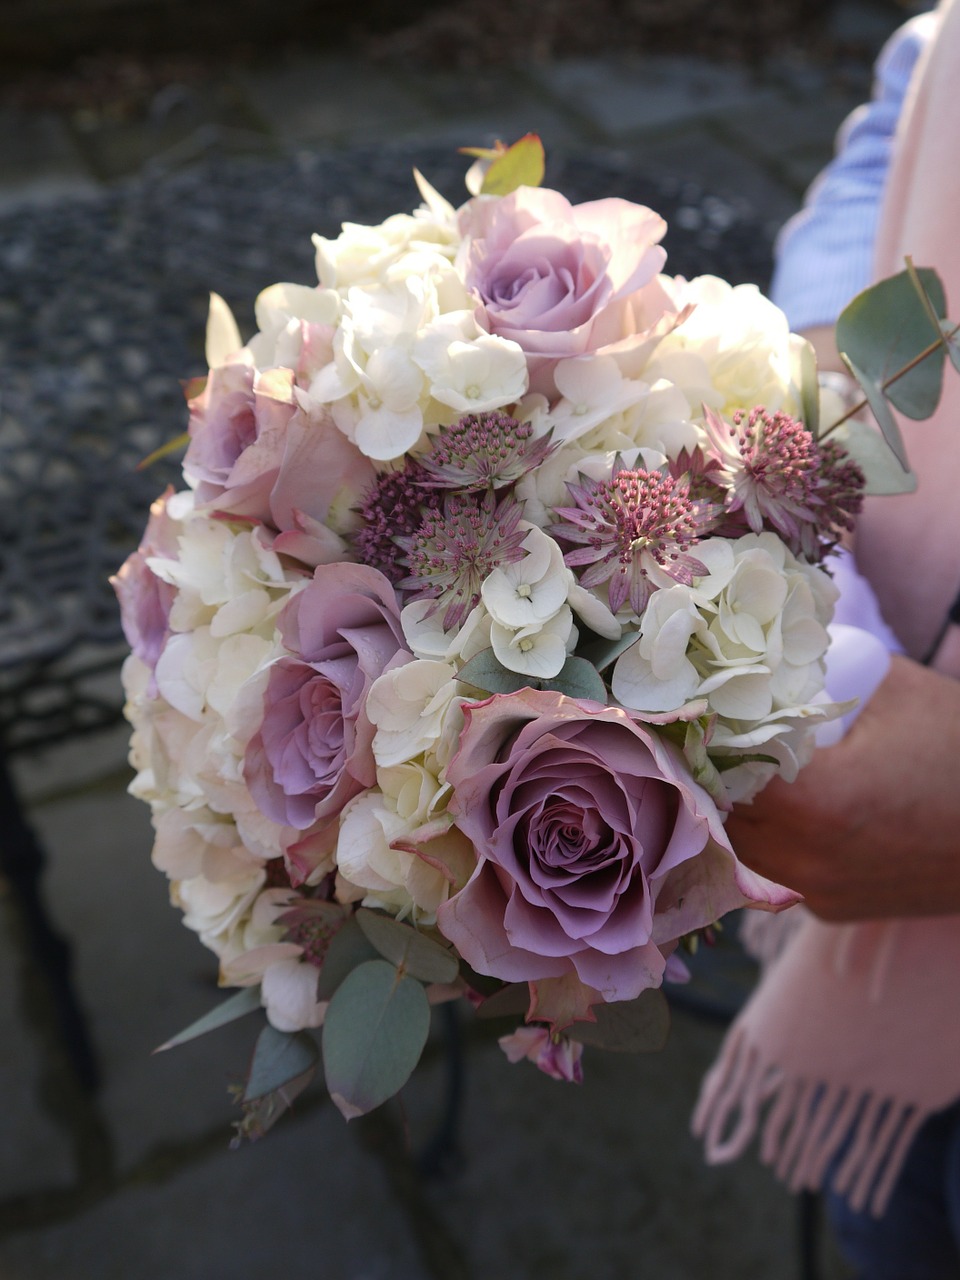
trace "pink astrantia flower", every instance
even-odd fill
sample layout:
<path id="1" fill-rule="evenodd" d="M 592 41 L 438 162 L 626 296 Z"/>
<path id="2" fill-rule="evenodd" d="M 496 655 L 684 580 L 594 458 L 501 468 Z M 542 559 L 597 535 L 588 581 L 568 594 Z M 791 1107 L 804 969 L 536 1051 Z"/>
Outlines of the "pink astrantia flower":
<path id="1" fill-rule="evenodd" d="M 481 588 L 488 575 L 495 569 L 522 559 L 526 530 L 520 526 L 523 515 L 523 505 L 511 498 L 496 501 L 493 490 L 480 495 L 448 493 L 439 509 L 430 508 L 413 534 L 396 538 L 411 574 L 398 583 L 401 589 L 417 592 L 411 599 L 434 601 L 433 610 L 443 609 L 442 626 L 448 630 L 459 626 L 481 598 Z"/>
<path id="2" fill-rule="evenodd" d="M 819 443 L 803 423 L 782 412 L 769 413 L 758 405 L 748 415 L 738 411 L 731 426 L 709 407 L 705 411 L 705 426 L 713 453 L 720 465 L 713 474 L 727 489 L 724 507 L 732 514 L 740 513 L 748 528 L 757 534 L 767 526 L 778 532 L 793 552 L 815 562 L 835 546 L 841 533 L 853 529 L 853 519 L 861 507 L 865 480 L 860 469 L 833 441 Z"/>
<path id="3" fill-rule="evenodd" d="M 662 981 L 666 961 L 660 947 L 748 902 L 775 908 L 795 901 L 797 896 L 749 872 L 735 859 L 713 800 L 692 779 L 679 752 L 621 709 L 575 700 L 553 692 L 525 690 L 464 707 L 465 723 L 458 752 L 446 771 L 455 792 L 450 807 L 458 825 L 473 842 L 480 860 L 468 884 L 438 910 L 438 927 L 476 971 L 513 982 L 574 974 L 608 1001 L 629 1000 Z"/>
<path id="4" fill-rule="evenodd" d="M 263 720 L 245 752 L 244 777 L 260 810 L 273 821 L 305 831 L 316 822 L 335 818 L 351 798 L 375 783 L 376 768 L 372 750 L 373 729 L 364 709 L 371 684 L 399 656 L 406 659 L 395 591 L 384 575 L 364 565 L 337 564 L 320 566 L 308 586 L 290 600 L 278 619 L 282 640 L 291 655 L 276 662 L 270 670 L 263 701 Z"/>
<path id="5" fill-rule="evenodd" d="M 517 343 L 527 354 L 531 390 L 556 398 L 552 372 L 559 360 L 611 349 L 622 351 L 641 346 L 665 315 L 676 310 L 658 278 L 666 256 L 659 243 L 667 226 L 661 217 L 648 209 L 614 197 L 573 206 L 556 191 L 522 187 L 504 198 L 471 200 L 461 212 L 461 229 L 466 237 L 462 264 L 466 284 L 476 300 L 478 322 L 492 333 Z"/>
<path id="6" fill-rule="evenodd" d="M 582 475 L 580 484 L 568 483 L 568 489 L 577 506 L 555 510 L 564 520 L 549 530 L 558 539 L 578 545 L 563 558 L 568 566 L 588 566 L 579 578 L 585 589 L 609 580 L 609 607 L 615 614 L 628 599 L 633 612 L 641 615 L 656 584 L 650 578 L 656 574 L 690 586 L 695 575 L 706 574 L 706 567 L 689 552 L 711 520 L 714 509 L 691 498 L 688 482 L 656 471 L 619 469 L 609 481 L 597 481 Z"/>

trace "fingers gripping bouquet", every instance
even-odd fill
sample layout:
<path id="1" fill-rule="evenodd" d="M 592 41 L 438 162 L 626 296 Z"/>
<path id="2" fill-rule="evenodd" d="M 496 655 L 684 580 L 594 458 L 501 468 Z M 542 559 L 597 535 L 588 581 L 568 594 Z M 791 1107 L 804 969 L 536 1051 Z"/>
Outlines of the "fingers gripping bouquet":
<path id="1" fill-rule="evenodd" d="M 247 1132 L 258 1133 L 309 1079 L 318 1053 L 310 1028 L 321 1028 L 326 1085 L 347 1117 L 374 1108 L 403 1084 L 425 1045 L 430 1001 L 458 996 L 520 1018 L 502 1047 L 560 1078 L 579 1079 L 582 1042 L 637 1046 L 662 1034 L 654 989 L 682 973 L 677 944 L 739 905 L 778 910 L 796 896 L 741 866 L 724 833 L 723 811 L 777 773 L 791 778 L 812 749 L 812 727 L 835 711 L 822 690 L 834 587 L 820 563 L 859 506 L 863 475 L 838 446 L 805 427 L 801 348 L 778 311 L 752 287 L 664 276 L 663 219 L 617 198 L 571 206 L 558 192 L 509 183 L 498 153 L 479 192 L 456 210 L 420 179 L 423 206 L 375 227 L 346 225 L 337 240 L 315 239 L 319 285 L 274 284 L 257 301 L 258 332 L 244 345 L 225 306 L 215 298 L 208 333 L 209 376 L 190 388 L 184 491 L 157 499 L 142 543 L 115 580 L 133 653 L 124 670 L 138 794 L 153 808 L 156 865 L 168 875 L 185 923 L 219 956 L 222 985 L 241 989 L 181 1039 L 262 1005 L 267 1015 L 244 1096 Z M 532 139 L 505 154 L 528 164 Z"/>

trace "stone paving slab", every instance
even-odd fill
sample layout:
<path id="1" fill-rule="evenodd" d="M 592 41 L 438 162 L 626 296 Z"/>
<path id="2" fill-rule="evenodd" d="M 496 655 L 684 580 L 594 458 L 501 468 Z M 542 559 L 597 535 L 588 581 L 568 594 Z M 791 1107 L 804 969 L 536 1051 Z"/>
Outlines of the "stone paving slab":
<path id="1" fill-rule="evenodd" d="M 16 933 L 12 916 L 5 902 L 0 902 L 0 1042 L 4 1046 L 0 1058 L 0 1095 L 3 1099 L 3 1120 L 0 1126 L 0 1198 L 52 1186 L 69 1186 L 75 1173 L 68 1138 L 56 1125 L 43 1105 L 46 1072 L 26 1007 L 30 986 L 23 969 L 22 957 L 14 944 Z"/>
<path id="2" fill-rule="evenodd" d="M 389 1194 L 384 1173 L 331 1108 L 278 1128 L 266 1142 L 235 1152 L 225 1148 L 170 1176 L 127 1188 L 67 1222 L 9 1237 L 0 1243 L 0 1273 L 7 1280 L 264 1280 L 287 1276 L 321 1277 L 325 1280 L 430 1280 L 406 1217 Z"/>
<path id="3" fill-rule="evenodd" d="M 180 912 L 169 905 L 168 882 L 151 864 L 152 833 L 148 808 L 115 785 L 44 805 L 30 816 L 49 856 L 44 895 L 57 928 L 72 944 L 76 991 L 87 1016 L 104 1074 L 99 1103 L 114 1138 L 117 1161 L 122 1171 L 144 1156 L 156 1144 L 186 1141 L 218 1124 L 228 1136 L 236 1113 L 228 1100 L 228 1083 L 243 1076 L 252 1047 L 253 1023 L 239 1022 L 177 1050 L 154 1056 L 156 1046 L 194 1021 L 223 998 L 216 985 L 217 961 L 181 923 Z"/>

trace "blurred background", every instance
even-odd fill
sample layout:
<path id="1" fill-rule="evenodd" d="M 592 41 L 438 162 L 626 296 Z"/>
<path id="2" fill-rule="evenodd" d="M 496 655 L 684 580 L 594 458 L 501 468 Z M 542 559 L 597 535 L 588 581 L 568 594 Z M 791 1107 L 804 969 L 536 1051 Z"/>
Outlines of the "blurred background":
<path id="1" fill-rule="evenodd" d="M 257 1029 L 251 1019 L 158 1058 L 151 1049 L 216 1002 L 216 965 L 168 905 L 166 880 L 151 867 L 148 811 L 130 798 L 118 670 L 125 648 L 107 578 L 136 544 L 150 501 L 177 473 L 175 458 L 138 472 L 139 460 L 186 428 L 181 381 L 202 372 L 207 294 L 221 292 L 250 334 L 253 297 L 274 280 L 312 281 L 312 231 L 335 236 L 342 220 L 373 222 L 417 204 L 413 165 L 458 204 L 467 163 L 455 149 L 539 132 L 548 152 L 547 182 L 575 200 L 617 195 L 653 206 L 669 220 L 667 271 L 767 283 L 776 231 L 829 156 L 837 125 L 869 92 L 871 63 L 888 34 L 913 11 L 891 0 L 461 0 L 370 0 L 362 7 L 318 0 L 0 0 L 0 1044 L 0 1280 L 253 1280 L 294 1271 L 334 1280 L 516 1280 L 548 1271 L 557 1280 L 811 1280 L 843 1277 L 809 1201 L 799 1204 L 754 1161 L 708 1170 L 687 1131 L 699 1081 L 755 975 L 729 928 L 673 999 L 673 1033 L 664 1053 L 636 1059 L 588 1052 L 584 1086 L 562 1086 L 503 1058 L 489 1026 L 441 1023 L 402 1102 L 348 1127 L 315 1086 L 264 1142 L 232 1152 L 229 1083 L 242 1079 Z"/>

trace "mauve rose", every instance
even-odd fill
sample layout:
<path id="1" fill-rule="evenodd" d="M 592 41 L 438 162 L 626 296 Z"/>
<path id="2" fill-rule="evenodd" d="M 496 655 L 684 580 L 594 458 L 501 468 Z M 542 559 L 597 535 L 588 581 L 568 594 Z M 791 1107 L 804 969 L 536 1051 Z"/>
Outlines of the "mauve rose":
<path id="1" fill-rule="evenodd" d="M 233 514 L 243 514 L 259 520 L 269 519 L 269 495 L 278 474 L 287 425 L 297 410 L 293 389 L 293 372 L 275 368 L 259 374 L 250 363 L 240 360 L 210 370 L 203 391 L 190 401 L 189 444 L 183 461 L 184 474 L 195 484 L 197 506 L 215 505 Z"/>
<path id="2" fill-rule="evenodd" d="M 467 286 L 478 303 L 477 321 L 492 333 L 518 343 L 528 357 L 530 389 L 554 398 L 553 369 L 560 359 L 641 345 L 645 335 L 673 306 L 657 277 L 667 256 L 658 243 L 667 227 L 662 218 L 651 210 L 614 197 L 573 206 L 560 194 L 551 190 L 522 187 L 504 198 L 471 200 L 461 212 L 461 230 L 466 237 L 461 264 Z"/>
<path id="3" fill-rule="evenodd" d="M 297 404 L 292 370 L 279 368 L 257 373 L 250 364 L 239 361 L 212 369 L 203 392 L 190 402 L 190 443 L 184 461 L 184 473 L 195 483 L 197 504 L 256 521 L 284 539 L 275 549 L 313 565 L 344 558 L 346 551 L 338 536 L 352 530 L 358 522 L 354 507 L 375 478 L 374 466 L 338 429 L 327 412 L 305 413 Z"/>
<path id="4" fill-rule="evenodd" d="M 381 572 L 359 564 L 320 565 L 310 583 L 287 604 L 278 618 L 282 642 L 291 653 L 271 666 L 265 687 L 263 720 L 245 751 L 244 776 L 256 804 L 272 821 L 304 831 L 318 821 L 335 818 L 350 798 L 374 784 L 377 771 L 372 750 L 373 729 L 365 713 L 365 702 L 370 685 L 392 663 L 410 658 L 404 649 L 395 589 Z"/>
<path id="5" fill-rule="evenodd" d="M 119 601 L 122 628 L 133 653 L 151 669 L 155 668 L 169 633 L 169 616 L 176 593 L 176 588 L 157 577 L 146 563 L 149 557 L 176 558 L 178 549 L 177 535 L 178 525 L 167 513 L 167 503 L 173 493 L 171 486 L 151 505 L 150 516 L 138 549 L 130 555 L 118 571 L 110 580 Z M 151 681 L 151 690 L 155 692 L 155 681 Z"/>
<path id="6" fill-rule="evenodd" d="M 751 902 L 772 907 L 795 901 L 796 896 L 745 870 L 732 854 L 715 802 L 691 778 L 681 754 L 621 709 L 577 701 L 554 692 L 525 690 L 464 707 L 466 721 L 458 752 L 446 771 L 455 791 L 450 807 L 456 822 L 474 844 L 480 862 L 467 885 L 438 910 L 438 927 L 476 971 L 510 981 L 532 981 L 575 973 L 580 982 L 600 992 L 606 1001 L 629 1000 L 662 981 L 665 961 L 661 948 L 691 929 L 707 925 L 731 908 Z"/>

